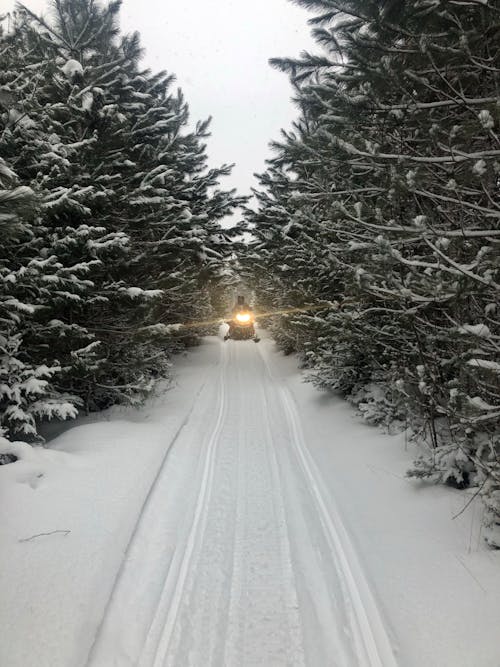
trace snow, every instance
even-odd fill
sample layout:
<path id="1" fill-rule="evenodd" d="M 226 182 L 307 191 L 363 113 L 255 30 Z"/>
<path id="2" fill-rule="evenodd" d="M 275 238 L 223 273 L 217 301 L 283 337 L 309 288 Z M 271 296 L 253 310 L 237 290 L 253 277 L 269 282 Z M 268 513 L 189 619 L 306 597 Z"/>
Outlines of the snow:
<path id="1" fill-rule="evenodd" d="M 423 215 L 416 215 L 413 220 L 413 224 L 417 227 L 424 227 L 427 221 L 427 216 Z"/>
<path id="2" fill-rule="evenodd" d="M 92 109 L 93 101 L 94 103 L 94 97 L 91 91 L 85 91 L 82 96 L 82 109 L 89 111 Z"/>
<path id="3" fill-rule="evenodd" d="M 17 298 L 13 297 L 11 298 L 5 299 L 3 303 L 7 306 L 11 306 L 17 310 L 29 314 L 34 314 L 35 310 L 36 310 L 36 306 L 29 304 L 21 303 Z"/>
<path id="4" fill-rule="evenodd" d="M 491 338 L 491 332 L 487 325 L 483 324 L 471 325 L 473 324 L 465 324 L 458 327 L 458 332 L 464 334 L 471 334 L 479 337 L 486 338 Z"/>
<path id="5" fill-rule="evenodd" d="M 129 287 L 127 288 L 120 288 L 120 291 L 126 293 L 129 297 L 134 298 L 157 298 L 163 295 L 163 290 L 145 290 L 141 288 L 137 287 Z"/>
<path id="6" fill-rule="evenodd" d="M 472 172 L 477 176 L 480 177 L 484 175 L 486 173 L 487 169 L 486 161 L 482 159 L 478 159 L 480 160 L 476 161 L 472 168 Z"/>
<path id="7" fill-rule="evenodd" d="M 92 353 L 102 344 L 101 341 L 94 341 L 92 342 L 86 346 L 77 350 L 72 351 L 72 356 L 77 357 L 86 355 Z"/>
<path id="8" fill-rule="evenodd" d="M 61 68 L 66 77 L 71 80 L 76 75 L 83 75 L 83 68 L 80 62 L 73 59 L 69 59 Z"/>
<path id="9" fill-rule="evenodd" d="M 390 436 L 361 422 L 345 401 L 325 393 L 314 394 L 297 373 L 292 359 L 288 359 L 282 378 L 286 381 L 300 406 L 305 437 L 310 451 L 325 479 L 329 480 L 338 508 L 355 544 L 367 577 L 374 587 L 374 595 L 379 600 L 395 639 L 398 663 L 405 667 L 420 667 L 424 665 L 472 667 L 496 667 L 500 662 L 498 631 L 500 624 L 500 608 L 496 600 L 500 594 L 500 553 L 490 551 L 484 543 L 481 524 L 482 506 L 474 501 L 458 516 L 477 489 L 460 491 L 406 478 L 406 471 L 417 454 L 416 447 L 406 442 L 404 434 Z"/>
<path id="10" fill-rule="evenodd" d="M 476 397 L 469 398 L 468 402 L 473 406 L 481 410 L 485 411 L 498 410 L 498 406 L 491 405 L 486 402 L 479 396 L 474 396 Z"/>
<path id="11" fill-rule="evenodd" d="M 20 384 L 20 388 L 28 395 L 31 394 L 44 394 L 47 388 L 48 383 L 46 380 L 42 380 L 32 377 Z"/>
<path id="12" fill-rule="evenodd" d="M 476 367 L 484 368 L 500 374 L 500 363 L 490 360 L 475 358 L 467 360 L 468 365 Z"/>
<path id="13" fill-rule="evenodd" d="M 400 436 L 390 436 L 362 422 L 347 402 L 304 383 L 295 359 L 277 353 L 271 340 L 224 343 L 213 336 L 178 360 L 176 387 L 151 399 L 142 409 L 113 409 L 95 418 L 84 418 L 53 440 L 49 450 L 16 443 L 2 446 L 21 460 L 1 467 L 2 503 L 0 507 L 0 626 L 8 640 L 0 642 L 0 664 L 10 667 L 105 667 L 135 665 L 253 665 L 379 665 L 489 667 L 499 665 L 498 628 L 500 624 L 500 553 L 488 550 L 481 536 L 480 505 L 465 492 L 406 479 L 405 473 L 416 453 Z"/>
<path id="14" fill-rule="evenodd" d="M 497 309 L 498 305 L 499 304 L 494 303 L 490 303 L 486 305 L 484 311 L 486 315 L 491 315 L 495 313 Z"/>
<path id="15" fill-rule="evenodd" d="M 479 120 L 483 128 L 487 130 L 493 129 L 494 125 L 494 120 L 491 115 L 490 111 L 485 109 L 480 111 L 478 115 Z"/>
<path id="16" fill-rule="evenodd" d="M 7 201 L 11 200 L 14 201 L 19 200 L 23 198 L 30 198 L 35 196 L 34 191 L 30 187 L 24 186 L 19 186 L 14 188 L 9 191 L 1 189 L 2 197 L 3 201 Z M 5 175 L 9 175 L 9 170 L 7 170 Z M 0 162 L 0 168 L 2 168 L 2 164 Z M 0 170 L 0 175 L 2 172 Z M 5 168 L 2 169 L 5 170 Z"/>
<path id="17" fill-rule="evenodd" d="M 168 325 L 161 323 L 157 323 L 143 328 L 149 333 L 160 335 L 168 335 L 172 333 L 180 331 L 184 326 L 182 323 L 173 323 Z"/>
<path id="18" fill-rule="evenodd" d="M 74 403 L 57 399 L 50 399 L 44 398 L 43 402 L 39 401 L 32 404 L 31 407 L 31 412 L 40 417 L 46 419 L 72 420 L 76 418 L 78 414 L 78 410 Z"/>
<path id="19" fill-rule="evenodd" d="M 168 394 L 156 408 L 153 400 L 142 414 L 132 411 L 127 415 L 116 409 L 97 423 L 83 423 L 70 429 L 51 443 L 51 449 L 23 447 L 21 461 L 0 468 L 2 499 L 0 510 L 0 615 L 3 636 L 10 639 L 0 643 L 0 664 L 13 667 L 70 667 L 84 664 L 100 617 L 109 596 L 132 530 L 169 440 L 183 419 L 185 402 L 198 383 L 197 367 L 191 378 L 187 362 L 182 392 Z M 48 534 L 23 542 L 19 541 L 41 533 Z M 12 450 L 6 449 L 19 456 L 19 445 Z"/>
<path id="20" fill-rule="evenodd" d="M 22 127 L 26 129 L 33 129 L 37 127 L 36 123 L 27 113 L 23 113 L 11 107 L 8 112 L 8 125 L 16 125 Z"/>

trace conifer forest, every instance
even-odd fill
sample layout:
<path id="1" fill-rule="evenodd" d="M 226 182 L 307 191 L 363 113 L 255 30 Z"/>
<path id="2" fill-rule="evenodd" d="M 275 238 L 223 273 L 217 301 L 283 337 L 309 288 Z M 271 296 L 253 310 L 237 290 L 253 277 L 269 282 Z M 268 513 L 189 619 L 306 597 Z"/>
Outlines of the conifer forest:
<path id="1" fill-rule="evenodd" d="M 53 4 L 53 18 L 49 23 L 22 7 L 2 25 L 0 61 L 1 129 L 1 214 L 3 243 L 1 265 L 1 425 L 4 435 L 37 439 L 37 424 L 44 419 L 74 417 L 79 410 L 99 410 L 117 402 L 139 399 L 151 389 L 155 377 L 166 374 L 170 352 L 192 340 L 178 339 L 169 324 L 209 318 L 216 293 L 225 280 L 225 261 L 231 252 L 231 239 L 217 223 L 241 202 L 235 193 L 224 191 L 218 183 L 231 167 L 207 168 L 204 140 L 208 135 L 208 120 L 187 129 L 188 107 L 171 74 L 141 69 L 140 35 L 121 36 L 116 28 L 120 2 L 112 2 L 104 8 L 89 0 L 62 0 Z"/>
<path id="2" fill-rule="evenodd" d="M 26 1 L 4 11 L 0 1 L 0 628 L 1 667 L 250 667 L 438 667 L 492 667 L 499 664 L 500 526 L 500 0 L 271 0 L 178 3 L 129 0 L 45 0 Z M 169 16 L 190 56 L 204 33 L 213 31 L 213 54 L 201 43 L 198 55 L 226 54 L 220 69 L 193 81 L 178 69 Z M 268 158 L 255 165 L 252 188 L 240 184 L 236 124 L 249 163 L 260 149 L 245 111 L 271 122 L 264 134 Z M 291 122 L 286 127 L 267 88 L 267 76 L 283 82 Z M 303 38 L 293 24 L 302 19 L 307 42 L 293 54 L 267 51 Z M 192 112 L 198 89 L 206 90 L 204 118 Z M 143 36 L 125 28 L 133 3 Z M 218 133 L 226 136 L 227 158 L 210 148 Z M 161 63 L 149 54 L 155 38 L 160 40 Z M 225 82 L 226 69 L 237 74 L 234 89 Z M 257 39 L 266 58 L 248 48 Z"/>
<path id="3" fill-rule="evenodd" d="M 487 523 L 498 525 L 500 514 L 500 196 L 499 163 L 500 7 L 497 2 L 424 0 L 412 3 L 321 0 L 301 0 L 299 4 L 316 11 L 312 20 L 318 51 L 295 60 L 273 60 L 271 64 L 289 74 L 301 118 L 274 141 L 275 157 L 261 176 L 257 207 L 245 215 L 255 240 L 243 262 L 254 282 L 259 304 L 266 311 L 313 306 L 311 312 L 289 314 L 273 322 L 273 333 L 284 350 L 298 351 L 316 386 L 337 389 L 356 404 L 370 422 L 409 426 L 428 446 L 408 474 L 462 486 L 477 483 L 487 508 Z"/>
<path id="4" fill-rule="evenodd" d="M 450 486 L 481 500 L 483 543 L 500 550 L 500 3 L 496 0 L 299 0 L 316 45 L 295 58 L 273 57 L 268 64 L 289 80 L 297 121 L 269 139 L 272 153 L 251 194 L 224 185 L 234 165 L 210 163 L 210 119 L 194 119 L 165 54 L 165 72 L 145 68 L 140 33 L 124 34 L 119 27 L 121 0 L 51 0 L 50 10 L 41 17 L 22 4 L 0 18 L 0 408 L 0 463 L 9 464 L 18 458 L 12 442 L 37 449 L 46 446 L 43 427 L 49 422 L 71 420 L 119 405 L 140 405 L 171 377 L 180 353 L 196 350 L 206 336 L 216 336 L 239 288 L 249 293 L 259 324 L 284 355 L 295 355 L 308 382 L 324 394 L 341 395 L 377 432 L 402 433 L 419 448 L 406 478 Z"/>
<path id="5" fill-rule="evenodd" d="M 500 518 L 500 390 L 499 265 L 500 261 L 499 140 L 500 7 L 493 1 L 352 2 L 303 0 L 299 3 L 315 12 L 311 21 L 318 50 L 296 59 L 275 59 L 270 62 L 289 76 L 300 115 L 296 123 L 273 140 L 274 154 L 242 222 L 226 231 L 218 223 L 246 200 L 222 186 L 231 166 L 208 167 L 204 142 L 209 134 L 209 120 L 188 128 L 188 106 L 170 73 L 142 69 L 140 35 L 121 36 L 117 28 L 120 1 L 102 7 L 88 0 L 57 0 L 50 22 L 21 7 L 2 23 L 0 81 L 1 324 L 0 419 L 3 437 L 38 439 L 37 423 L 142 398 L 168 370 L 170 353 L 194 342 L 200 329 L 181 334 L 175 324 L 223 316 L 224 290 L 241 275 L 253 287 L 260 312 L 291 311 L 268 320 L 273 335 L 284 350 L 298 352 L 316 386 L 341 390 L 372 422 L 409 427 L 430 446 L 409 474 L 464 485 L 478 481 L 493 523 Z M 246 244 L 236 241 L 245 227 L 252 239 Z"/>

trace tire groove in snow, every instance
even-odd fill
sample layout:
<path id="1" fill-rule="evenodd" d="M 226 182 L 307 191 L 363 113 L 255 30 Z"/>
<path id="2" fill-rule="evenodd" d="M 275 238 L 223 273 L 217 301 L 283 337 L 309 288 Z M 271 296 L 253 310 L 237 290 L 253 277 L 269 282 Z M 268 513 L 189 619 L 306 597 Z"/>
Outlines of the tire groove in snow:
<path id="1" fill-rule="evenodd" d="M 260 363 L 255 364 L 253 346 L 228 344 L 231 363 L 227 374 L 228 400 L 225 425 L 220 435 L 212 492 L 209 499 L 207 528 L 183 595 L 182 608 L 177 615 L 171 643 L 162 664 L 166 665 L 205 667 L 265 665 L 299 667 L 304 665 L 299 615 L 290 575 L 290 559 L 286 562 L 287 546 L 284 542 L 282 501 L 270 458 L 271 441 L 262 416 L 266 409 L 262 396 Z"/>
<path id="2" fill-rule="evenodd" d="M 114 599 L 115 593 L 119 586 L 127 559 L 136 538 L 143 518 L 164 471 L 170 452 L 188 423 L 191 416 L 196 406 L 196 403 L 206 384 L 207 380 L 205 378 L 198 390 L 192 403 L 187 413 L 170 442 L 161 461 L 157 472 L 145 497 L 139 512 L 123 556 L 122 562 L 114 581 L 108 601 L 104 609 L 102 617 L 95 633 L 94 640 L 90 648 L 85 665 L 88 667 L 92 664 L 96 648 L 102 633 L 104 623 L 108 615 L 109 611 Z"/>
<path id="3" fill-rule="evenodd" d="M 214 373 L 215 392 L 210 386 L 199 394 L 197 409 L 192 408 L 181 428 L 169 464 L 164 464 L 140 518 L 126 556 L 125 576 L 119 575 L 104 624 L 91 667 L 333 667 L 392 667 L 396 664 L 378 610 L 346 532 L 304 442 L 299 417 L 288 389 L 273 376 L 265 357 L 252 342 L 230 343 L 222 347 L 219 376 Z"/>
<path id="4" fill-rule="evenodd" d="M 225 658 L 223 664 L 228 666 L 245 665 L 285 665 L 300 667 L 305 664 L 301 624 L 291 560 L 288 535 L 274 442 L 264 388 L 260 382 L 257 396 L 253 397 L 261 411 L 262 431 L 253 433 L 250 425 L 243 430 L 255 441 L 253 448 L 247 437 L 237 476 L 247 483 L 238 485 L 237 511 L 234 565 L 228 631 L 226 639 Z M 269 608 L 261 599 L 253 608 L 249 592 L 257 587 L 259 579 L 265 595 L 267 583 L 269 598 L 274 593 L 280 604 L 280 608 Z M 260 541 L 266 540 L 265 548 L 260 554 L 258 549 L 259 539 L 254 530 L 256 520 L 270 522 L 272 535 L 261 532 Z M 258 477 L 263 478 L 267 471 L 267 492 L 263 493 L 251 478 L 253 466 Z M 268 653 L 258 659 L 259 642 Z M 274 635 L 265 646 L 266 630 Z M 274 551 L 269 550 L 271 537 L 276 541 Z M 276 582 L 270 589 L 268 578 Z M 240 381 L 241 394 L 245 388 Z M 276 618 L 281 621 L 276 628 Z M 258 508 L 259 499 L 262 507 Z"/>
<path id="5" fill-rule="evenodd" d="M 196 553 L 192 560 L 192 566 L 186 574 L 186 579 L 176 609 L 175 622 L 169 632 L 169 641 L 161 655 L 161 665 L 208 665 L 212 663 L 212 656 L 217 650 L 219 627 L 222 621 L 221 600 L 228 576 L 226 570 L 231 568 L 225 563 L 221 563 L 221 549 L 207 549 L 210 544 L 210 535 L 213 531 L 214 515 L 212 507 L 214 497 L 218 494 L 219 486 L 216 481 L 221 474 L 220 463 L 217 458 L 221 445 L 221 432 L 228 419 L 228 400 L 224 399 L 224 420 L 215 436 L 209 489 L 203 507 L 203 532 L 199 531 Z M 199 579 L 203 577 L 208 558 L 210 569 L 205 587 L 200 588 Z M 225 362 L 226 376 L 230 350 L 226 345 L 223 351 Z M 227 396 L 226 385 L 227 379 L 224 375 L 224 395 Z M 226 513 L 230 513 L 229 504 L 225 502 Z M 196 602 L 192 602 L 194 595 Z"/>
<path id="6" fill-rule="evenodd" d="M 347 532 L 338 513 L 334 508 L 332 502 L 327 503 L 325 499 L 328 495 L 315 464 L 306 446 L 302 432 L 299 416 L 289 389 L 283 386 L 278 389 L 290 429 L 291 442 L 304 475 L 308 482 L 311 495 L 314 499 L 325 534 L 340 569 L 345 586 L 347 611 L 351 621 L 352 637 L 354 641 L 358 665 L 365 667 L 393 667 L 397 665 L 382 619 Z M 264 356 L 262 356 L 269 376 L 275 384 L 275 379 Z"/>
<path id="7" fill-rule="evenodd" d="M 211 490 L 211 482 L 213 475 L 215 454 L 223 421 L 225 406 L 225 394 L 224 375 L 226 364 L 225 348 L 222 348 L 222 358 L 221 371 L 219 380 L 218 409 L 216 422 L 209 439 L 201 484 L 197 499 L 195 511 L 179 570 L 173 573 L 170 572 L 164 587 L 164 591 L 168 591 L 171 578 L 175 577 L 176 581 L 172 597 L 168 600 L 161 600 L 150 629 L 153 630 L 158 624 L 160 618 L 165 618 L 163 627 L 151 662 L 149 658 L 149 654 L 153 633 L 148 634 L 138 667 L 145 667 L 150 664 L 154 667 L 162 667 L 166 658 L 185 587 L 197 541 L 201 539 L 206 525 L 208 506 L 208 500 Z M 166 617 L 163 616 L 165 603 L 168 603 Z"/>

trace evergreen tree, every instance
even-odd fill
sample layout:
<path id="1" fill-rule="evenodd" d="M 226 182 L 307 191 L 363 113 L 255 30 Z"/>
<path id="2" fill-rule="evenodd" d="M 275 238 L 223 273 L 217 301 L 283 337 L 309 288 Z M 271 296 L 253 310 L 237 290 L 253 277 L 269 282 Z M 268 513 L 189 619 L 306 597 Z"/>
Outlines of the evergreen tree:
<path id="1" fill-rule="evenodd" d="M 255 280 L 262 299 L 278 310 L 313 305 L 314 311 L 282 317 L 278 325 L 311 367 L 312 379 L 321 386 L 341 388 L 372 421 L 406 421 L 430 443 L 430 453 L 419 460 L 411 474 L 431 476 L 462 486 L 472 480 L 480 486 L 489 509 L 489 525 L 499 521 L 500 490 L 499 431 L 500 373 L 498 303 L 499 281 L 498 134 L 499 13 L 494 4 L 479 2 L 376 2 L 333 0 L 304 0 L 298 3 L 316 11 L 314 34 L 323 51 L 320 57 L 306 54 L 299 60 L 277 60 L 272 63 L 290 74 L 302 115 L 293 132 L 284 133 L 267 173 L 261 177 L 260 209 L 246 213 L 256 241 L 251 252 L 274 271 Z"/>
<path id="2" fill-rule="evenodd" d="M 38 367 L 58 368 L 49 385 L 72 404 L 95 410 L 119 401 L 140 399 L 153 385 L 155 377 L 168 372 L 170 351 L 195 340 L 198 332 L 175 333 L 170 324 L 196 320 L 211 314 L 209 295 L 223 275 L 226 256 L 231 252 L 230 240 L 217 223 L 244 200 L 217 188 L 219 179 L 230 172 L 229 166 L 208 170 L 204 141 L 208 135 L 208 120 L 188 131 L 188 109 L 180 91 L 171 92 L 172 76 L 139 68 L 141 52 L 138 35 L 120 36 L 117 27 L 119 1 L 102 7 L 89 0 L 56 0 L 49 22 L 21 7 L 11 31 L 1 37 L 0 89 L 6 102 L 2 118 L 0 154 L 14 166 L 20 183 L 34 190 L 39 205 L 30 230 L 30 243 L 14 250 L 21 268 L 36 266 L 47 274 L 32 298 L 35 308 L 29 323 L 22 331 L 23 355 Z"/>
<path id="3" fill-rule="evenodd" d="M 31 223 L 35 204 L 33 191 L 25 186 L 16 185 L 16 174 L 0 159 L 0 224 L 2 232 L 3 250 L 0 266 L 0 436 L 9 433 L 30 439 L 37 439 L 36 419 L 44 417 L 65 419 L 76 415 L 73 403 L 55 390 L 52 384 L 53 379 L 61 370 L 57 363 L 38 365 L 24 349 L 24 337 L 31 327 L 39 305 L 35 298 L 44 290 L 44 283 L 52 277 L 51 268 L 33 251 L 32 242 L 34 228 Z"/>

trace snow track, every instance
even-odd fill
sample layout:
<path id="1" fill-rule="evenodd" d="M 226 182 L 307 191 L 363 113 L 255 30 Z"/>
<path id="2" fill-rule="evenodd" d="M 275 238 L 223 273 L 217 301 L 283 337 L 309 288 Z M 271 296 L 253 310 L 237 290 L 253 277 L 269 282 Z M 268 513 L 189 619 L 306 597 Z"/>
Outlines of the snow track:
<path id="1" fill-rule="evenodd" d="M 376 604 L 344 525 L 322 481 L 318 470 L 307 449 L 300 424 L 300 418 L 289 390 L 285 387 L 280 387 L 279 392 L 286 415 L 291 436 L 291 443 L 295 451 L 297 461 L 308 483 L 309 489 L 339 574 L 343 581 L 342 589 L 345 607 L 349 616 L 349 622 L 357 664 L 373 667 L 391 667 L 396 665 L 390 642 Z M 267 363 L 266 367 L 271 379 L 274 379 Z"/>
<path id="2" fill-rule="evenodd" d="M 288 388 L 272 375 L 267 358 L 251 341 L 221 344 L 221 361 L 203 386 L 160 469 L 138 521 L 88 661 L 89 667 L 285 667 L 392 667 L 396 664 L 381 616 L 346 530 L 304 442 L 299 415 Z"/>
<path id="3" fill-rule="evenodd" d="M 189 532 L 186 547 L 179 567 L 175 574 L 170 571 L 163 591 L 164 595 L 161 599 L 149 631 L 141 658 L 140 665 L 147 665 L 151 663 L 151 646 L 155 647 L 152 653 L 152 667 L 161 667 L 164 663 L 169 648 L 172 635 L 182 602 L 188 576 L 195 567 L 194 557 L 195 547 L 203 538 L 207 521 L 209 498 L 213 482 L 215 453 L 223 423 L 225 404 L 225 389 L 224 374 L 226 363 L 224 357 L 218 391 L 218 410 L 216 422 L 207 444 L 207 450 L 201 482 L 193 519 Z M 159 638 L 156 642 L 154 638 L 158 632 L 159 628 Z M 173 595 L 168 595 L 170 588 L 173 588 Z"/>

